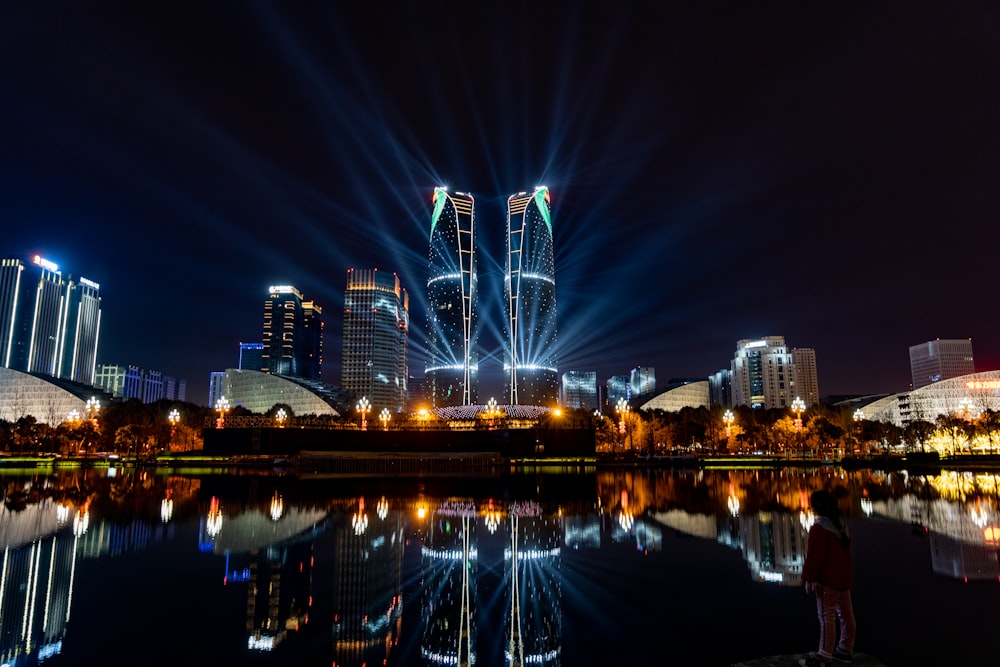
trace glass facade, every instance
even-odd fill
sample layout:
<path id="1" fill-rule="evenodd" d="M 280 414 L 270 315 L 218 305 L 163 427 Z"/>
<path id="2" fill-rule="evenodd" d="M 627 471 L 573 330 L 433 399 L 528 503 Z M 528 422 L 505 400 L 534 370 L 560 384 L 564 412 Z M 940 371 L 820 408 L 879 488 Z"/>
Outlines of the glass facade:
<path id="1" fill-rule="evenodd" d="M 505 398 L 509 404 L 551 404 L 558 400 L 559 382 L 556 359 L 556 314 L 553 241 L 549 190 L 542 185 L 530 193 L 519 193 L 508 198 L 508 225 L 504 293 L 506 341 L 504 353 Z"/>
<path id="2" fill-rule="evenodd" d="M 443 187 L 434 190 L 429 249 L 429 266 L 427 288 L 428 307 L 427 324 L 429 362 L 425 370 L 425 389 L 434 408 L 478 403 L 478 355 L 476 351 L 478 298 L 474 198 L 466 193 L 449 194 Z"/>
<path id="3" fill-rule="evenodd" d="M 953 339 L 947 340 L 938 339 L 909 347 L 912 383 L 912 388 L 917 389 L 944 380 L 974 373 L 975 369 L 971 339 Z"/>
<path id="4" fill-rule="evenodd" d="M 406 352 L 409 323 L 408 296 L 395 274 L 376 270 L 352 270 L 348 271 L 344 302 L 344 316 L 342 342 L 342 388 L 360 398 L 366 396 L 376 416 L 384 407 L 396 413 L 406 410 L 407 390 L 407 361 Z"/>
<path id="5" fill-rule="evenodd" d="M 562 405 L 568 408 L 593 410 L 597 408 L 597 388 L 596 371 L 568 371 L 562 375 Z"/>
<path id="6" fill-rule="evenodd" d="M 269 297 L 265 300 L 261 356 L 261 370 L 274 374 L 317 380 L 321 379 L 322 365 L 322 336 L 323 330 L 322 309 L 312 301 L 305 301 L 302 294 L 293 286 L 269 286 Z"/>

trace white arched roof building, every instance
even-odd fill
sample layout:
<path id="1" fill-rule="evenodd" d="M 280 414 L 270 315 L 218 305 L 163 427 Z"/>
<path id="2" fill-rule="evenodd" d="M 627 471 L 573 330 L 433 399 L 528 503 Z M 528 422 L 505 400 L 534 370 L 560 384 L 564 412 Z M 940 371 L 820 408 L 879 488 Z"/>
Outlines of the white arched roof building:
<path id="1" fill-rule="evenodd" d="M 239 405 L 254 413 L 264 414 L 278 403 L 288 405 L 296 415 L 322 415 L 339 416 L 349 403 L 346 393 L 339 389 L 322 383 L 257 371 L 237 369 L 226 369 L 225 374 L 223 395 L 233 405 Z"/>
<path id="2" fill-rule="evenodd" d="M 641 404 L 637 408 L 643 410 L 659 409 L 671 412 L 677 412 L 686 407 L 696 408 L 701 407 L 710 407 L 710 396 L 709 383 L 707 379 L 702 381 L 691 382 L 670 387 Z"/>
<path id="3" fill-rule="evenodd" d="M 102 405 L 106 405 L 111 397 L 103 390 L 79 383 L 38 374 L 33 374 L 0 367 L 0 419 L 12 422 L 26 416 L 33 416 L 38 422 L 56 426 L 66 420 L 71 411 L 75 411 L 83 418 L 86 413 L 86 401 L 92 396 L 97 398 Z"/>
<path id="4" fill-rule="evenodd" d="M 888 422 L 901 426 L 920 420 L 932 422 L 942 415 L 968 413 L 975 416 L 987 409 L 1000 411 L 1000 369 L 966 375 L 944 380 L 907 392 L 890 395 L 860 406 L 865 419 Z"/>

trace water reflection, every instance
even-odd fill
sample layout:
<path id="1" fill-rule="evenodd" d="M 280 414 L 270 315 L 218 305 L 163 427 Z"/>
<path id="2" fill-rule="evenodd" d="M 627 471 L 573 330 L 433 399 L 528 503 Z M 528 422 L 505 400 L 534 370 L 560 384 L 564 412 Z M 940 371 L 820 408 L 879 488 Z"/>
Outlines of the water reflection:
<path id="1" fill-rule="evenodd" d="M 569 552 L 597 552 L 627 548 L 637 560 L 678 546 L 667 535 L 688 537 L 738 552 L 751 580 L 762 586 L 800 587 L 808 528 L 814 519 L 807 505 L 810 492 L 823 487 L 838 490 L 848 521 L 903 524 L 928 547 L 933 574 L 962 581 L 999 580 L 1000 529 L 996 475 L 946 472 L 928 477 L 865 471 L 650 471 L 616 470 L 491 488 L 484 497 L 442 482 L 433 489 L 408 487 L 399 492 L 358 493 L 369 481 L 333 486 L 321 480 L 167 476 L 122 472 L 112 477 L 79 471 L 50 476 L 2 477 L 5 501 L 0 509 L 0 543 L 4 548 L 0 592 L 0 664 L 79 662 L 69 651 L 75 630 L 71 612 L 75 603 L 92 606 L 101 589 L 77 576 L 82 565 L 142 552 L 159 572 L 210 563 L 217 587 L 236 594 L 246 623 L 238 643 L 220 632 L 218 639 L 237 662 L 240 651 L 284 660 L 292 650 L 320 664 L 342 667 L 379 664 L 560 666 L 564 659 L 564 595 L 568 589 L 583 590 L 588 585 L 563 571 L 564 556 Z M 182 565 L 155 553 L 174 543 L 193 558 Z M 621 619 L 624 634 L 630 619 Z"/>

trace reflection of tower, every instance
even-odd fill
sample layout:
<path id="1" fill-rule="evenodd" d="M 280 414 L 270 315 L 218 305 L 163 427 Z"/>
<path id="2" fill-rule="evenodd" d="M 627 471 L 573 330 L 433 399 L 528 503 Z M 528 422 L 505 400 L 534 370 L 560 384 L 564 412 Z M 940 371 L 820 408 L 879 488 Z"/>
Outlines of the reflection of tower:
<path id="1" fill-rule="evenodd" d="M 932 566 L 934 573 L 966 581 L 973 580 L 996 580 L 1000 574 L 1000 564 L 995 546 L 987 544 L 967 542 L 938 532 L 930 532 L 930 542 Z"/>
<path id="2" fill-rule="evenodd" d="M 743 543 L 730 545 L 740 547 L 751 570 L 752 579 L 757 581 L 800 586 L 809 525 L 804 514 L 761 512 L 753 516 L 742 515 L 733 518 L 728 528 L 720 531 L 719 540 L 725 544 L 734 536 L 742 536 Z"/>
<path id="3" fill-rule="evenodd" d="M 559 519 L 542 517 L 540 507 L 534 502 L 514 504 L 510 509 L 510 546 L 504 554 L 509 586 L 509 616 L 507 624 L 507 643 L 505 660 L 512 666 L 535 665 L 561 665 L 561 588 L 559 574 L 561 559 L 562 527 Z"/>
<path id="4" fill-rule="evenodd" d="M 0 664 L 17 664 L 17 658 L 37 653 L 37 662 L 42 661 L 61 652 L 62 642 L 70 615 L 77 549 L 77 538 L 64 530 L 56 534 L 18 547 L 6 547 L 3 552 L 0 579 Z"/>
<path id="5" fill-rule="evenodd" d="M 422 550 L 422 568 L 425 581 L 422 614 L 425 622 L 420 654 L 428 665 L 446 664 L 466 667 L 475 663 L 475 621 L 476 617 L 475 590 L 478 557 L 477 540 L 474 532 L 476 512 L 473 504 L 449 505 L 440 506 L 432 514 L 426 540 Z"/>
<path id="6" fill-rule="evenodd" d="M 474 222 L 474 197 L 465 193 L 449 194 L 443 187 L 434 190 L 429 255 L 429 272 L 427 285 L 428 313 L 427 329 L 429 362 L 425 372 L 425 386 L 434 408 L 477 403 L 478 355 L 476 351 L 477 293 L 476 245 Z"/>
<path id="7" fill-rule="evenodd" d="M 297 631 L 301 625 L 307 623 L 311 601 L 313 570 L 312 542 L 303 541 L 282 545 L 271 545 L 250 554 L 247 596 L 247 617 L 248 649 L 269 651 L 283 641 L 288 630 Z"/>
<path id="8" fill-rule="evenodd" d="M 340 667 L 381 664 L 388 660 L 399 635 L 402 611 L 402 565 L 404 541 L 401 512 L 390 509 L 384 499 L 377 504 L 375 515 L 371 517 L 362 499 L 349 521 L 340 521 L 336 530 L 334 573 L 334 663 Z"/>
<path id="9" fill-rule="evenodd" d="M 549 190 L 541 185 L 531 193 L 519 193 L 508 198 L 508 225 L 504 293 L 506 341 L 504 353 L 505 397 L 510 405 L 548 405 L 558 401 L 558 377 L 556 365 L 556 315 L 553 240 Z"/>

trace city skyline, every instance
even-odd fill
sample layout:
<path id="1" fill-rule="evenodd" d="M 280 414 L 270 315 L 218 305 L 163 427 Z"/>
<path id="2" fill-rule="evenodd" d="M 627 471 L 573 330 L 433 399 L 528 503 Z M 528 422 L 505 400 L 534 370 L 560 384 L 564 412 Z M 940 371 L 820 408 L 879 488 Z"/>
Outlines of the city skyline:
<path id="1" fill-rule="evenodd" d="M 10 101 L 0 112 L 6 148 L 0 158 L 0 215 L 7 230 L 3 257 L 42 256 L 80 271 L 102 287 L 99 362 L 134 364 L 188 380 L 191 400 L 206 401 L 208 373 L 230 366 L 237 343 L 259 339 L 260 293 L 269 285 L 292 284 L 334 314 L 342 304 L 342 271 L 353 266 L 396 272 L 412 296 L 411 369 L 424 365 L 427 261 L 428 194 L 442 184 L 474 193 L 486 257 L 502 258 L 505 195 L 544 182 L 558 202 L 553 221 L 560 372 L 594 370 L 602 380 L 637 365 L 655 367 L 661 378 L 706 376 L 728 366 L 733 341 L 775 333 L 815 350 L 822 394 L 902 392 L 910 383 L 908 347 L 933 339 L 973 338 L 977 370 L 1000 368 L 1000 316 L 990 309 L 992 282 L 969 251 L 997 240 L 998 107 L 995 18 L 987 7 L 911 8 L 904 14 L 874 8 L 738 7 L 531 8 L 532 21 L 524 25 L 516 8 L 326 8 L 316 11 L 220 3 L 198 13 L 144 6 L 118 8 L 94 17 L 73 6 L 12 4 L 1 10 L 0 92 Z M 323 379 L 337 381 L 338 330 L 327 330 Z M 481 349 L 499 349 L 502 332 L 483 327 Z M 480 281 L 501 280 L 503 265 L 483 261 Z M 501 359 L 481 359 L 482 372 L 503 372 Z M 520 46 L 514 59 L 508 45 L 513 34 Z"/>

